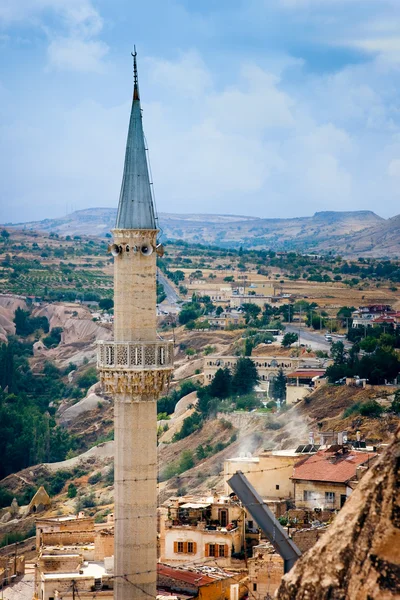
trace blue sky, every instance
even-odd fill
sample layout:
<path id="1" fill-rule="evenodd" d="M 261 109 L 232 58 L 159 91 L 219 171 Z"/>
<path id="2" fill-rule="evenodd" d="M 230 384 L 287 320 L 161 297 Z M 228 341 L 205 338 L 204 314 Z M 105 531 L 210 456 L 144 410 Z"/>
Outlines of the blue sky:
<path id="1" fill-rule="evenodd" d="M 0 0 L 0 108 L 1 222 L 16 222 L 62 216 L 73 209 L 117 205 L 132 92 L 132 66 L 130 52 L 135 42 L 138 51 L 140 88 L 158 208 L 162 212 L 239 214 L 266 217 L 308 216 L 319 210 L 372 210 L 387 218 L 400 213 L 400 0 L 145 0 Z"/>

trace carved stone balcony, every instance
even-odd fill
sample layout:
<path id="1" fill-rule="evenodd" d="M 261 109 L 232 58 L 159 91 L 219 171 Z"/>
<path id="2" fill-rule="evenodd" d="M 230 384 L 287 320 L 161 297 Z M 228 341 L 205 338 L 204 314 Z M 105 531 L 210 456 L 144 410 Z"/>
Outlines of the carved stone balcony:
<path id="1" fill-rule="evenodd" d="M 133 342 L 116 342 L 104 341 L 98 342 L 98 350 L 97 365 L 99 370 L 104 371 L 123 371 L 164 370 L 171 370 L 173 367 L 173 341 L 166 341 L 159 340 L 148 342 L 143 341 Z"/>
<path id="2" fill-rule="evenodd" d="M 116 401 L 123 402 L 154 400 L 158 398 L 169 384 L 173 369 L 173 341 L 160 341 L 147 342 L 143 341 L 133 342 L 98 342 L 98 351 L 97 366 L 100 372 L 100 380 L 105 392 L 115 396 Z"/>

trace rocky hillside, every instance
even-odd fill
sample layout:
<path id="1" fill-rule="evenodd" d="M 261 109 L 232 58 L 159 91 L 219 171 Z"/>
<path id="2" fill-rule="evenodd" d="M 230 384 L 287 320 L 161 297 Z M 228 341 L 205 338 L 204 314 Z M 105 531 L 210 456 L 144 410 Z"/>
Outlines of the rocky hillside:
<path id="1" fill-rule="evenodd" d="M 335 250 L 342 248 L 341 253 L 351 256 L 375 257 L 389 258 L 400 257 L 400 214 L 390 219 L 382 221 L 365 230 L 359 231 L 350 235 L 348 234 L 334 241 L 330 241 L 322 245 L 322 248 L 329 250 Z"/>
<path id="2" fill-rule="evenodd" d="M 230 247 L 269 248 L 277 250 L 290 250 L 315 251 L 326 247 L 341 253 L 350 252 L 349 241 L 356 234 L 370 228 L 385 228 L 393 219 L 387 221 L 370 211 L 337 212 L 336 211 L 316 212 L 312 217 L 305 217 L 286 219 L 273 219 L 228 215 L 208 215 L 190 214 L 184 215 L 161 213 L 159 219 L 160 226 L 165 237 L 172 240 L 181 239 L 186 241 Z M 42 221 L 18 224 L 19 227 L 57 233 L 63 235 L 104 235 L 110 231 L 115 223 L 116 209 L 95 208 L 75 212 L 59 219 L 47 219 Z M 377 237 L 374 251 L 377 256 L 382 255 Z M 384 245 L 383 256 L 387 253 L 387 243 L 383 240 Z"/>
<path id="3" fill-rule="evenodd" d="M 284 577 L 277 595 L 278 600 L 308 600 L 312 598 L 320 600 L 328 599 L 347 600 L 393 600 L 400 597 L 400 429 L 398 429 L 395 438 L 381 459 L 366 475 L 338 515 L 333 524 L 315 546 L 300 559 L 290 573 Z"/>

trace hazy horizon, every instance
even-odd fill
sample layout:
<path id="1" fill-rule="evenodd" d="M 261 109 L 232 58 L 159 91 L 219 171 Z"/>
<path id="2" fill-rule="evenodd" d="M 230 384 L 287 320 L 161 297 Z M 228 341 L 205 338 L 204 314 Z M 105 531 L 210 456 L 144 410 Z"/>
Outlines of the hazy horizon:
<path id="1" fill-rule="evenodd" d="M 317 211 L 312 214 L 300 215 L 295 215 L 283 217 L 263 217 L 256 215 L 229 213 L 213 213 L 209 212 L 205 213 L 201 212 L 175 212 L 159 211 L 157 215 L 168 215 L 180 217 L 198 216 L 207 217 L 233 217 L 237 219 L 266 219 L 277 220 L 309 218 L 313 217 L 318 213 L 339 213 L 343 214 L 348 213 L 358 213 L 363 212 L 372 213 L 383 219 L 389 219 L 400 215 L 396 214 L 388 217 L 382 217 L 377 212 L 366 209 L 350 210 L 344 210 L 338 211 L 326 209 L 326 210 Z M 33 220 L 9 221 L 1 224 L 5 226 L 10 225 L 14 226 L 16 225 L 43 221 L 46 220 L 55 220 L 67 218 L 78 212 L 93 210 L 113 210 L 116 214 L 117 210 L 117 207 L 105 206 L 80 208 L 69 213 L 51 218 L 37 219 Z"/>

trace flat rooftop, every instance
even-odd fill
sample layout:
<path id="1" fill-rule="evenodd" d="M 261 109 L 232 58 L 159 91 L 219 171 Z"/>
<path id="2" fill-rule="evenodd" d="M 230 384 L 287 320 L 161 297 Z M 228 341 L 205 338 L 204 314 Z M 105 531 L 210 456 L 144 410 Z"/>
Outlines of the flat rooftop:
<path id="1" fill-rule="evenodd" d="M 66 573 L 62 572 L 47 573 L 42 575 L 42 579 L 46 580 L 77 579 L 92 578 L 100 578 L 104 576 L 113 576 L 109 573 L 106 570 L 103 562 L 89 562 L 83 564 L 79 572 L 70 572 Z"/>

